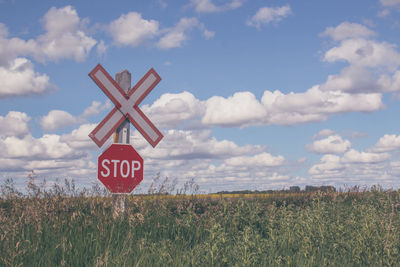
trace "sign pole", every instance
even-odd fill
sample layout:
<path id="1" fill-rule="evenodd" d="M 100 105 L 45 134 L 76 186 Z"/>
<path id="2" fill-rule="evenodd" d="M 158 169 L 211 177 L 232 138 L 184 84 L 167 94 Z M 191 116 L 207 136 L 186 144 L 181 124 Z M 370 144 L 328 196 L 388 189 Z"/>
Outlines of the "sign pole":
<path id="1" fill-rule="evenodd" d="M 125 208 L 125 200 L 126 196 L 120 193 L 130 193 L 143 179 L 143 159 L 130 144 L 130 123 L 132 123 L 148 142 L 154 147 L 161 141 L 163 135 L 144 113 L 139 107 L 140 103 L 153 89 L 162 79 L 152 67 L 131 89 L 131 74 L 126 70 L 122 71 L 116 75 L 115 81 L 109 74 L 99 63 L 88 75 L 115 105 L 115 106 L 101 122 L 90 132 L 89 136 L 100 148 L 114 134 L 114 143 L 101 154 L 98 158 L 98 178 L 112 193 L 113 217 L 116 218 L 124 214 Z"/>
<path id="2" fill-rule="evenodd" d="M 130 122 L 127 117 L 124 122 L 118 127 L 114 135 L 114 143 L 130 144 Z M 118 194 L 112 193 L 112 208 L 113 218 L 115 219 L 120 216 L 122 216 L 125 212 L 125 194 Z M 131 74 L 128 70 L 124 70 L 116 74 L 116 81 L 123 90 L 127 95 L 131 87 Z"/>

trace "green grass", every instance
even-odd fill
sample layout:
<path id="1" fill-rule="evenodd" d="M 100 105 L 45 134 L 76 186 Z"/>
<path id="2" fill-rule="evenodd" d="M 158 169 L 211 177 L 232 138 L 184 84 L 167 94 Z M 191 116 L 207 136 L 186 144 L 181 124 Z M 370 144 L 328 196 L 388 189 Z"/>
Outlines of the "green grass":
<path id="1" fill-rule="evenodd" d="M 111 213 L 111 198 L 95 196 L 89 197 L 78 196 L 74 197 L 54 193 L 45 195 L 26 197 L 9 194 L 0 200 L 0 266 L 394 266 L 400 264 L 400 193 L 375 190 L 365 192 L 334 193 L 300 197 L 259 199 L 147 199 L 131 196 L 127 199 L 127 208 L 125 216 L 114 220 Z"/>

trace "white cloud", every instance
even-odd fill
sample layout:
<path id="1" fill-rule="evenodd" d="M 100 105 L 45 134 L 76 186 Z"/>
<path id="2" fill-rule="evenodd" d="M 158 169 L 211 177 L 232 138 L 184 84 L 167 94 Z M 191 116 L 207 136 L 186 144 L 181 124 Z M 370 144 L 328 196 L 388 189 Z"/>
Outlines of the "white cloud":
<path id="1" fill-rule="evenodd" d="M 307 149 L 312 152 L 320 154 L 341 154 L 345 152 L 351 147 L 351 143 L 347 140 L 343 140 L 341 136 L 337 135 L 331 135 L 323 139 L 314 141 L 313 143 L 306 146 Z"/>
<path id="2" fill-rule="evenodd" d="M 389 74 L 384 74 L 380 76 L 377 82 L 378 86 L 380 86 L 381 90 L 385 92 L 392 92 L 399 91 L 400 89 L 400 70 L 396 71 L 396 73 L 395 71 L 391 77 Z"/>
<path id="3" fill-rule="evenodd" d="M 165 7 L 166 9 L 168 5 L 165 1 L 161 0 L 157 0 L 157 2 L 161 8 L 165 9 Z"/>
<path id="4" fill-rule="evenodd" d="M 273 22 L 276 23 L 287 17 L 292 13 L 290 5 L 284 5 L 286 6 L 278 7 L 263 7 L 258 10 L 251 18 L 247 20 L 246 24 L 249 26 L 253 26 L 259 28 L 263 25 L 265 25 Z"/>
<path id="5" fill-rule="evenodd" d="M 97 55 L 100 57 L 104 56 L 108 48 L 109 47 L 105 44 L 104 40 L 102 40 L 97 44 L 96 51 Z"/>
<path id="6" fill-rule="evenodd" d="M 339 91 L 353 93 L 383 92 L 386 87 L 382 87 L 379 81 L 375 79 L 374 75 L 370 70 L 353 65 L 342 69 L 340 74 L 334 75 L 329 75 L 327 81 L 321 86 L 321 90 L 328 91 Z M 392 86 L 392 82 L 390 77 L 387 77 L 387 87 L 390 82 L 390 87 Z"/>
<path id="7" fill-rule="evenodd" d="M 336 184 L 355 184 L 359 185 L 372 184 L 386 184 L 390 185 L 392 181 L 386 178 L 393 176 L 391 174 L 392 171 L 390 167 L 390 155 L 386 154 L 375 154 L 351 150 L 342 157 L 334 155 L 324 155 L 319 162 L 315 164 L 309 169 L 310 181 L 318 183 L 324 181 L 328 181 L 330 182 L 335 181 Z"/>
<path id="8" fill-rule="evenodd" d="M 313 136 L 313 140 L 319 139 L 330 136 L 330 135 L 334 135 L 335 133 L 335 132 L 329 129 L 324 129 L 322 130 L 315 135 Z"/>
<path id="9" fill-rule="evenodd" d="M 15 158 L 31 160 L 50 159 L 73 159 L 79 158 L 84 155 L 80 152 L 73 151 L 73 149 L 64 143 L 60 142 L 60 136 L 56 135 L 48 135 L 46 134 L 40 138 L 36 139 L 30 135 L 27 135 L 21 138 L 15 137 L 13 136 L 0 139 L 0 146 L 2 149 L 4 158 Z"/>
<path id="10" fill-rule="evenodd" d="M 89 117 L 100 114 L 102 112 L 108 109 L 111 109 L 112 105 L 108 99 L 104 104 L 100 102 L 96 101 L 92 101 L 91 105 L 84 110 L 82 114 L 78 116 L 74 116 L 67 111 L 59 110 L 52 110 L 46 115 L 41 118 L 40 122 L 41 126 L 44 131 L 54 131 L 63 128 L 75 125 L 75 124 L 80 123 L 86 122 Z"/>
<path id="11" fill-rule="evenodd" d="M 27 55 L 29 52 L 33 52 L 35 48 L 36 44 L 34 40 L 30 40 L 27 42 L 19 38 L 8 38 L 8 31 L 7 26 L 0 22 L 0 66 L 6 66 L 10 64 L 10 62 L 14 61 L 16 57 L 21 56 Z"/>
<path id="12" fill-rule="evenodd" d="M 0 116 L 0 136 L 19 136 L 17 137 L 23 136 L 29 134 L 29 127 L 28 123 L 30 119 L 30 118 L 26 113 L 14 111 L 9 111 L 7 115 L 4 117 Z"/>
<path id="13" fill-rule="evenodd" d="M 102 103 L 98 101 L 92 101 L 91 105 L 85 109 L 83 113 L 79 116 L 79 120 L 81 121 L 91 116 L 97 115 L 106 110 L 108 110 L 112 108 L 113 106 L 109 100 L 108 100 L 104 103 Z"/>
<path id="14" fill-rule="evenodd" d="M 210 39 L 214 37 L 215 36 L 215 32 L 214 31 L 210 31 L 206 29 L 203 30 L 203 34 L 205 38 L 206 39 Z"/>
<path id="15" fill-rule="evenodd" d="M 380 42 L 367 38 L 377 35 L 363 25 L 345 22 L 334 28 L 330 26 L 322 35 L 330 36 L 340 43 L 325 52 L 323 59 L 328 62 L 338 62 L 343 61 L 349 63 L 349 66 L 343 68 L 339 74 L 329 75 L 325 84 L 321 85 L 321 89 L 325 91 L 338 91 L 352 93 L 373 93 L 392 92 L 400 90 L 400 72 L 398 69 L 400 66 L 400 53 L 396 50 L 397 46 L 386 42 Z"/>
<path id="16" fill-rule="evenodd" d="M 10 66 L 0 66 L 0 80 L 2 81 L 2 85 L 0 88 L 0 98 L 5 98 L 21 96 L 25 95 L 42 94 L 47 92 L 55 86 L 50 84 L 48 76 L 44 74 L 40 74 L 34 71 L 34 67 L 32 63 L 28 59 L 24 58 L 16 58 L 11 62 Z"/>
<path id="17" fill-rule="evenodd" d="M 14 38 L 8 39 L 8 32 L 6 26 L 0 23 L 0 56 L 0 65 L 4 65 L 18 56 L 31 56 L 38 60 L 43 62 L 48 61 L 58 61 L 62 59 L 67 59 L 72 58 L 79 62 L 84 61 L 90 52 L 92 48 L 96 45 L 97 41 L 85 34 L 85 24 L 87 20 L 81 20 L 78 15 L 76 10 L 72 6 L 67 6 L 62 8 L 58 8 L 52 7 L 45 15 L 42 19 L 46 32 L 35 39 L 31 39 L 27 41 L 19 38 Z"/>
<path id="18" fill-rule="evenodd" d="M 378 184 L 391 187 L 398 184 L 398 176 L 400 173 L 400 164 L 398 160 L 392 160 L 396 151 L 400 149 L 400 138 L 395 135 L 384 135 L 373 147 L 363 151 L 358 151 L 354 149 L 347 150 L 342 156 L 329 154 L 325 155 L 309 169 L 310 181 L 318 183 L 326 181 L 335 181 L 336 184 L 368 185 Z"/>
<path id="19" fill-rule="evenodd" d="M 370 149 L 373 152 L 380 152 L 380 153 L 384 152 L 388 152 L 398 150 L 400 149 L 400 136 L 397 136 L 393 134 L 386 134 L 382 137 L 381 137 L 375 145 L 375 146 Z"/>
<path id="20" fill-rule="evenodd" d="M 47 93 L 53 86 L 49 82 L 48 75 L 36 73 L 32 62 L 24 57 L 30 57 L 41 62 L 56 61 L 72 58 L 79 62 L 84 61 L 97 42 L 92 38 L 86 35 L 85 30 L 86 19 L 80 19 L 75 9 L 70 6 L 60 8 L 52 7 L 44 16 L 42 20 L 45 31 L 45 33 L 35 38 L 26 41 L 17 37 L 11 38 L 8 37 L 8 30 L 6 26 L 0 23 L 0 78 L 3 82 L 3 86 L 0 89 L 0 98 Z"/>
<path id="21" fill-rule="evenodd" d="M 234 0 L 218 6 L 213 3 L 212 0 L 191 0 L 191 4 L 190 5 L 194 7 L 196 12 L 199 13 L 214 13 L 219 12 L 236 9 L 242 6 L 244 0 Z"/>
<path id="22" fill-rule="evenodd" d="M 124 45 L 137 46 L 148 40 L 151 40 L 159 34 L 159 22 L 155 20 L 149 20 L 143 19 L 140 13 L 134 12 L 130 12 L 122 15 L 118 18 L 110 23 L 108 28 L 109 32 L 117 45 Z"/>
<path id="23" fill-rule="evenodd" d="M 361 67 L 385 67 L 389 70 L 395 70 L 400 64 L 400 54 L 395 49 L 395 45 L 384 42 L 380 42 L 359 38 L 347 39 L 343 41 L 337 46 L 332 48 L 325 53 L 324 60 L 328 62 L 345 61 L 353 65 Z"/>
<path id="24" fill-rule="evenodd" d="M 353 39 L 359 37 L 368 38 L 366 37 L 376 36 L 376 33 L 368 28 L 362 25 L 357 23 L 344 22 L 342 23 L 336 27 L 328 27 L 322 34 L 321 32 L 321 36 L 327 36 L 331 37 L 334 41 L 341 41 L 347 39 Z"/>
<path id="25" fill-rule="evenodd" d="M 312 166 L 309 171 L 309 174 L 314 175 L 319 175 L 323 174 L 326 176 L 333 175 L 333 174 L 337 175 L 339 171 L 340 171 L 345 167 L 341 164 L 340 159 L 340 157 L 335 155 L 331 155 L 327 154 L 329 155 L 325 155 L 321 158 L 320 162 Z"/>
<path id="26" fill-rule="evenodd" d="M 140 13 L 134 12 L 129 12 L 129 13 L 121 15 L 118 19 L 111 22 L 108 27 L 108 31 L 112 36 L 116 45 L 123 45 L 138 46 L 147 43 L 152 44 L 155 38 L 161 36 L 155 45 L 160 49 L 169 49 L 183 46 L 184 42 L 189 39 L 188 32 L 195 28 L 197 28 L 202 31 L 205 38 L 209 39 L 213 37 L 215 33 L 206 29 L 203 24 L 199 22 L 197 18 L 181 18 L 177 24 L 173 27 L 160 29 L 158 20 L 149 20 L 143 19 Z"/>
<path id="27" fill-rule="evenodd" d="M 40 123 L 43 130 L 48 131 L 52 131 L 56 130 L 60 128 L 71 126 L 77 123 L 77 119 L 74 116 L 67 112 L 62 110 L 51 110 L 47 115 L 41 118 Z"/>
<path id="28" fill-rule="evenodd" d="M 162 177 L 166 176 L 183 180 L 190 178 L 195 178 L 200 187 L 212 187 L 211 191 L 216 191 L 229 188 L 252 188 L 257 185 L 257 189 L 274 186 L 282 188 L 284 183 L 287 183 L 290 178 L 286 173 L 285 167 L 288 163 L 283 156 L 276 156 L 266 152 L 266 147 L 255 145 L 240 145 L 228 140 L 218 140 L 211 136 L 211 132 L 207 130 L 186 131 L 184 130 L 169 130 L 164 132 L 164 138 L 159 144 L 156 149 L 151 148 L 138 132 L 134 131 L 131 141 L 141 156 L 146 159 L 145 177 L 153 177 L 160 171 Z"/>
<path id="29" fill-rule="evenodd" d="M 242 127 L 250 125 L 255 125 L 260 124 L 266 118 L 267 112 L 263 106 L 255 97 L 251 92 L 239 92 L 230 97 L 226 98 L 214 96 L 207 100 L 205 104 L 206 108 L 202 121 L 205 125 L 216 125 L 228 127 L 231 126 L 238 126 Z"/>
<path id="30" fill-rule="evenodd" d="M 400 1 L 398 0 L 380 0 L 381 6 L 385 8 L 379 12 L 378 13 L 378 17 L 383 17 L 388 16 L 391 12 L 393 10 L 400 10 Z"/>
<path id="31" fill-rule="evenodd" d="M 194 95 L 185 91 L 178 94 L 164 94 L 158 99 L 150 106 L 144 104 L 142 107 L 143 112 L 148 115 L 155 124 L 160 127 L 168 127 L 175 128 L 181 125 L 187 124 L 191 121 L 196 120 L 204 113 L 205 107 L 203 103 L 197 99 L 196 99 Z"/>
<path id="32" fill-rule="evenodd" d="M 350 94 L 339 91 L 322 91 L 319 86 L 315 86 L 303 93 L 292 93 L 284 94 L 279 91 L 265 91 L 260 102 L 250 91 L 238 92 L 228 97 L 214 96 L 204 101 L 197 100 L 191 93 L 185 92 L 178 94 L 166 94 L 161 96 L 152 106 L 144 105 L 143 110 L 158 125 L 162 127 L 175 127 L 183 126 L 187 128 L 198 128 L 214 126 L 231 127 L 244 127 L 258 125 L 290 125 L 327 120 L 332 114 L 351 112 L 372 112 L 383 108 L 382 98 L 382 94 L 378 93 L 358 93 Z"/>
<path id="33" fill-rule="evenodd" d="M 52 7 L 45 15 L 43 19 L 45 30 L 46 28 L 46 33 L 37 38 L 37 46 L 33 54 L 40 60 L 46 60 L 57 61 L 61 59 L 65 59 L 74 58 L 76 61 L 81 62 L 85 60 L 92 48 L 96 45 L 97 41 L 87 35 L 84 31 L 84 25 L 87 20 L 81 20 L 78 15 L 76 10 L 71 6 L 67 6 L 62 8 L 58 8 Z"/>
<path id="34" fill-rule="evenodd" d="M 380 2 L 383 6 L 387 7 L 391 7 L 398 6 L 400 5 L 400 0 L 380 0 Z"/>
<path id="35" fill-rule="evenodd" d="M 219 141 L 211 136 L 211 132 L 206 130 L 189 131 L 183 130 L 169 130 L 164 132 L 164 137 L 155 150 L 146 143 L 137 131 L 133 132 L 134 136 L 132 143 L 140 150 L 140 154 L 144 157 L 149 158 L 166 160 L 169 159 L 179 160 L 210 159 L 224 159 L 245 154 L 262 152 L 266 147 L 251 145 L 238 146 L 238 145 L 231 141 L 225 140 Z"/>
<path id="36" fill-rule="evenodd" d="M 65 134 L 61 136 L 60 141 L 65 143 L 72 148 L 76 149 L 80 149 L 84 150 L 89 149 L 94 149 L 97 147 L 93 141 L 88 137 L 89 133 L 98 125 L 96 124 L 81 124 L 78 129 L 74 129 L 70 134 Z"/>
<path id="37" fill-rule="evenodd" d="M 264 153 L 257 154 L 253 156 L 243 156 L 233 157 L 226 160 L 225 161 L 226 164 L 230 166 L 241 167 L 253 168 L 274 167 L 283 165 L 286 159 L 282 156 L 277 156 L 275 157 L 268 153 L 264 152 Z"/>
<path id="38" fill-rule="evenodd" d="M 44 175 L 48 179 L 71 177 L 77 178 L 84 177 L 88 180 L 88 175 L 94 175 L 96 166 L 91 160 L 88 150 L 96 147 L 88 145 L 84 135 L 89 139 L 87 131 L 94 125 L 82 125 L 79 129 L 72 131 L 72 133 L 61 136 L 54 134 L 46 134 L 39 138 L 35 138 L 30 133 L 17 136 L 0 136 L 0 149 L 2 152 L 2 157 L 0 160 L 0 169 L 4 175 L 8 172 L 12 172 L 12 178 L 26 178 L 26 171 L 33 170 L 41 176 Z M 22 114 L 13 114 L 19 116 Z M 26 120 L 25 116 L 21 116 Z"/>
<path id="39" fill-rule="evenodd" d="M 390 160 L 391 159 L 391 155 L 387 153 L 383 153 L 363 152 L 359 152 L 353 149 L 352 149 L 347 152 L 344 155 L 341 160 L 342 162 L 347 163 L 377 163 Z"/>
<path id="40" fill-rule="evenodd" d="M 166 30 L 166 34 L 158 41 L 157 46 L 161 49 L 168 49 L 172 48 L 181 47 L 183 44 L 188 38 L 186 32 L 192 30 L 193 28 L 200 27 L 200 24 L 197 18 L 182 18 L 174 27 Z"/>
<path id="41" fill-rule="evenodd" d="M 269 117 L 267 122 L 271 124 L 286 125 L 316 121 L 322 121 L 327 119 L 331 114 L 349 112 L 369 112 L 378 110 L 383 108 L 382 98 L 382 94 L 349 94 L 338 91 L 321 91 L 319 86 L 315 86 L 303 93 L 294 93 L 284 94 L 279 91 L 265 91 L 261 101 L 266 108 Z"/>

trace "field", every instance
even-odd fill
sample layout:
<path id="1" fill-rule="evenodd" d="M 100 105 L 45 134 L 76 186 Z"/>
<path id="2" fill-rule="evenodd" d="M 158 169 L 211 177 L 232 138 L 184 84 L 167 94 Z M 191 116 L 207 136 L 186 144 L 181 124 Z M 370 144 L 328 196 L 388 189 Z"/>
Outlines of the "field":
<path id="1" fill-rule="evenodd" d="M 111 197 L 85 193 L 76 194 L 59 190 L 41 192 L 36 188 L 31 188 L 30 194 L 23 196 L 13 191 L 12 187 L 3 185 L 0 203 L 0 266 L 369 266 L 389 266 L 398 265 L 400 261 L 400 191 L 384 191 L 376 187 L 368 191 L 354 190 L 337 193 L 325 193 L 253 196 L 197 196 L 183 195 L 178 197 L 144 196 L 129 196 L 126 200 L 126 214 L 114 220 L 111 213 L 112 205 Z"/>

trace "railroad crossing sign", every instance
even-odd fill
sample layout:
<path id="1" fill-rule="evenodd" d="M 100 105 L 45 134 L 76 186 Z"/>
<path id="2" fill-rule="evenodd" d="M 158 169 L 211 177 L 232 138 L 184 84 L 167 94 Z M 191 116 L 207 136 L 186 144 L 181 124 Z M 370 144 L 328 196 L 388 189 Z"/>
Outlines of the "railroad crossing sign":
<path id="1" fill-rule="evenodd" d="M 113 109 L 88 136 L 100 147 L 101 147 L 117 128 L 128 118 L 129 120 L 153 147 L 157 145 L 163 137 L 161 133 L 138 107 L 141 102 L 161 80 L 160 76 L 156 73 L 154 69 L 150 69 L 136 85 L 126 94 L 117 83 L 99 63 L 89 74 L 89 75 L 93 80 L 111 100 L 116 105 Z"/>
<path id="2" fill-rule="evenodd" d="M 103 152 L 98 158 L 98 179 L 113 193 L 130 193 L 143 179 L 143 160 L 131 145 L 127 144 L 113 144 Z"/>

